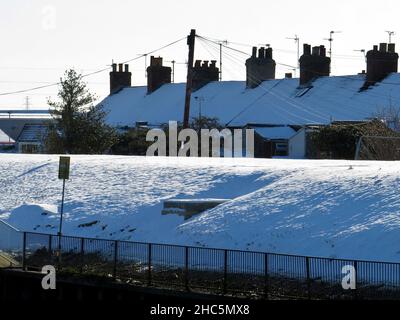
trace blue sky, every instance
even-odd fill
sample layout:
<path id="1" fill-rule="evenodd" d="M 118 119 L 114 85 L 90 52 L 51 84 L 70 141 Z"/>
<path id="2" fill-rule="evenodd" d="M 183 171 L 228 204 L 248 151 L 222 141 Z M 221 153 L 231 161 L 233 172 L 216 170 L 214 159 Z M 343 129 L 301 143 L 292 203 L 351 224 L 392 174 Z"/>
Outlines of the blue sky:
<path id="1" fill-rule="evenodd" d="M 269 1 L 254 0 L 244 1 L 204 1 L 155 0 L 151 1 L 103 0 L 66 1 L 56 0 L 16 0 L 0 2 L 1 49 L 0 54 L 0 94 L 57 82 L 65 69 L 72 67 L 85 74 L 108 66 L 113 58 L 116 63 L 130 59 L 187 35 L 191 28 L 196 28 L 198 34 L 212 38 L 231 41 L 230 46 L 251 53 L 250 45 L 271 44 L 274 49 L 274 57 L 277 62 L 292 65 L 296 65 L 296 47 L 294 41 L 285 38 L 299 34 L 301 43 L 307 42 L 313 45 L 328 44 L 329 30 L 344 31 L 334 36 L 332 74 L 354 74 L 366 68 L 362 56 L 356 49 L 371 49 L 372 45 L 389 40 L 385 30 L 400 31 L 398 16 L 400 5 L 398 1 L 386 0 L 379 1 L 339 0 L 330 2 L 310 0 L 298 1 L 291 0 Z M 24 108 L 27 95 L 30 108 L 46 108 L 46 97 L 55 97 L 58 88 L 54 87 L 30 92 L 10 95 L 0 95 L 0 109 Z M 223 80 L 245 80 L 244 63 L 246 56 L 228 51 L 223 60 Z M 176 81 L 185 81 L 185 62 L 187 54 L 185 40 L 158 53 L 167 61 L 175 60 L 183 64 L 176 64 Z M 89 88 L 101 98 L 108 94 L 108 73 L 104 72 L 87 78 Z M 214 47 L 198 41 L 196 45 L 196 59 L 218 59 L 218 50 Z M 145 84 L 145 62 L 143 58 L 131 63 L 134 85 Z M 277 78 L 292 70 L 281 66 L 277 69 Z M 399 40 L 395 35 L 394 42 Z"/>

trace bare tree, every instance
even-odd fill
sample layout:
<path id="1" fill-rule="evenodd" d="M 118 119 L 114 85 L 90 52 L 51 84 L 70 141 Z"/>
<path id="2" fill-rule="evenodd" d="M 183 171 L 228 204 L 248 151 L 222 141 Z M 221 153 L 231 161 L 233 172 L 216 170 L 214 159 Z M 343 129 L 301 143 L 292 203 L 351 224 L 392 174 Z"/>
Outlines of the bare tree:
<path id="1" fill-rule="evenodd" d="M 397 132 L 400 132 L 400 107 L 395 106 L 390 99 L 389 105 L 384 107 L 379 107 L 376 113 L 373 114 L 373 117 L 382 121 L 391 129 Z"/>

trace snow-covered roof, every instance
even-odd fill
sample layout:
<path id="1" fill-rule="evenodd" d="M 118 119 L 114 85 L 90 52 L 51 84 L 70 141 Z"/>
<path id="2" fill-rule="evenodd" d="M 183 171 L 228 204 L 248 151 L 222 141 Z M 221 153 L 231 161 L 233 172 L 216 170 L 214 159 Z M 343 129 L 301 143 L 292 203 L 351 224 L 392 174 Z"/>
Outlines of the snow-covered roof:
<path id="1" fill-rule="evenodd" d="M 286 126 L 281 126 L 283 127 L 259 127 L 255 128 L 255 132 L 256 132 L 264 138 L 273 140 L 276 139 L 290 139 L 296 132 L 295 130 L 290 127 Z"/>
<path id="2" fill-rule="evenodd" d="M 8 144 L 12 144 L 16 142 L 3 131 L 0 128 L 0 143 L 1 145 Z"/>
<path id="3" fill-rule="evenodd" d="M 191 109 L 191 117 L 198 116 L 200 111 L 203 116 L 217 117 L 224 124 L 243 126 L 249 123 L 289 125 L 326 124 L 332 121 L 356 121 L 369 119 L 382 108 L 391 105 L 400 106 L 400 74 L 396 73 L 364 91 L 359 92 L 365 81 L 365 74 L 346 76 L 322 77 L 314 81 L 311 89 L 299 88 L 299 79 L 283 79 L 266 81 L 254 89 L 246 89 L 245 81 L 234 81 L 212 82 L 192 94 Z M 110 125 L 133 126 L 138 121 L 146 121 L 150 124 L 166 123 L 170 120 L 182 121 L 183 117 L 185 90 L 185 83 L 166 84 L 148 96 L 146 86 L 126 88 L 102 101 L 105 110 L 109 112 L 107 120 Z M 201 101 L 195 97 L 202 97 Z"/>

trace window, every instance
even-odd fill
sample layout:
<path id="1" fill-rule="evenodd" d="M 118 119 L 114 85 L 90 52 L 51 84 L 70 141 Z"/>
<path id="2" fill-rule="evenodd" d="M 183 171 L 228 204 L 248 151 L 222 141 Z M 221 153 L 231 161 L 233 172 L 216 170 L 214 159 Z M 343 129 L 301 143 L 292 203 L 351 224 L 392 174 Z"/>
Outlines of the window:
<path id="1" fill-rule="evenodd" d="M 288 156 L 288 143 L 286 142 L 276 142 L 275 145 L 275 156 Z"/>
<path id="2" fill-rule="evenodd" d="M 312 86 L 310 86 L 308 87 L 299 89 L 299 90 L 295 96 L 297 98 L 304 96 L 306 94 L 310 91 L 311 88 L 312 90 Z"/>

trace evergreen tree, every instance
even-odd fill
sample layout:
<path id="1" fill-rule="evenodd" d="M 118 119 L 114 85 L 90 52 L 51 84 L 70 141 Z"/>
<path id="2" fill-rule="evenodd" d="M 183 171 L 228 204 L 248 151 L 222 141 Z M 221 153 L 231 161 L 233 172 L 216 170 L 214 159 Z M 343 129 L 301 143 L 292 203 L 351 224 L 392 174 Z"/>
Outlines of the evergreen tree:
<path id="1" fill-rule="evenodd" d="M 107 152 L 116 141 L 116 131 L 105 123 L 106 114 L 101 106 L 94 106 L 93 104 L 96 99 L 94 95 L 90 93 L 82 79 L 82 75 L 78 74 L 75 70 L 72 69 L 65 72 L 64 77 L 60 81 L 60 89 L 58 93 L 59 101 L 48 101 L 54 121 L 50 128 L 45 142 L 46 148 L 49 153 L 88 154 L 101 154 Z"/>

